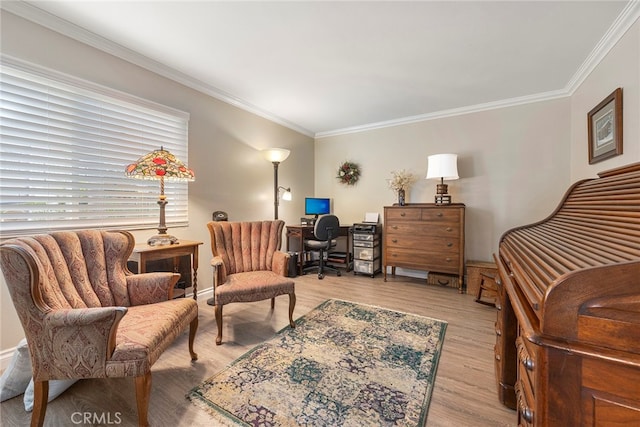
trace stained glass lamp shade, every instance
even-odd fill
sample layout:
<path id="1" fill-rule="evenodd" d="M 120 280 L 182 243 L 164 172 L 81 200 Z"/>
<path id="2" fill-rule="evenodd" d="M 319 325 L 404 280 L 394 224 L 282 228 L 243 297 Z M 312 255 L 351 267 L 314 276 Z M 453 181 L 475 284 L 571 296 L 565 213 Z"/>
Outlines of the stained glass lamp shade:
<path id="1" fill-rule="evenodd" d="M 158 234 L 150 238 L 147 243 L 153 246 L 173 244 L 178 243 L 178 239 L 168 234 L 165 217 L 165 207 L 168 202 L 165 195 L 164 188 L 164 184 L 165 180 L 174 181 L 195 181 L 195 173 L 185 165 L 171 153 L 162 147 L 158 150 L 155 150 L 141 157 L 134 163 L 128 165 L 125 170 L 125 175 L 132 178 L 145 179 L 153 179 L 160 180 L 160 196 L 157 202 L 160 207 L 160 217 L 158 229 Z"/>

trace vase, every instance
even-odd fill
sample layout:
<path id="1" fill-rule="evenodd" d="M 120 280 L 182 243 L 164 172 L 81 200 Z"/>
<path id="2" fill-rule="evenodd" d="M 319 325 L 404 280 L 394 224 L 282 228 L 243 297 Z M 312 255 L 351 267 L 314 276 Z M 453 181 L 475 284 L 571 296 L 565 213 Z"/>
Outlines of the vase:
<path id="1" fill-rule="evenodd" d="M 404 206 L 405 204 L 405 190 L 403 189 L 399 189 L 398 192 L 398 203 L 400 206 Z"/>

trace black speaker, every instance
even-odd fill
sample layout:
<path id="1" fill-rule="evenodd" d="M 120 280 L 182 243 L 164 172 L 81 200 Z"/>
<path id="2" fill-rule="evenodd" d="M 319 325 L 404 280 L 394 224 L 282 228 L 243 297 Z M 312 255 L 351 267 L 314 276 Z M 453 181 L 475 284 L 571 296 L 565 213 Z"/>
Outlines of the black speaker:
<path id="1" fill-rule="evenodd" d="M 288 263 L 287 273 L 287 277 L 288 277 L 292 278 L 297 277 L 298 269 L 299 253 L 297 252 L 287 252 L 290 256 Z"/>

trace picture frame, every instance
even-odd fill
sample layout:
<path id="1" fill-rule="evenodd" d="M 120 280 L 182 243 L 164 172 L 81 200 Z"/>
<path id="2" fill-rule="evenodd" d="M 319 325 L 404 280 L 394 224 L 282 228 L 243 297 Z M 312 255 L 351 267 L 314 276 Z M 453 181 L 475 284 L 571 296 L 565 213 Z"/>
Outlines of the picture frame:
<path id="1" fill-rule="evenodd" d="M 588 142 L 589 164 L 593 164 L 618 155 L 623 154 L 623 113 L 622 88 L 618 88 L 608 96 L 588 113 Z"/>

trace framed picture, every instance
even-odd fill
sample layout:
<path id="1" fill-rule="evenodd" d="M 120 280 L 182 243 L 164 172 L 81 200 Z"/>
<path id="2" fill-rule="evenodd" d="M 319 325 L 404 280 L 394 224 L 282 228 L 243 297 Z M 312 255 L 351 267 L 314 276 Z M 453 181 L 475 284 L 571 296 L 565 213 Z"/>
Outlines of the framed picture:
<path id="1" fill-rule="evenodd" d="M 593 164 L 609 158 L 623 153 L 623 113 L 622 88 L 618 88 L 588 113 L 588 142 L 589 164 Z"/>

